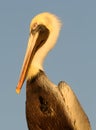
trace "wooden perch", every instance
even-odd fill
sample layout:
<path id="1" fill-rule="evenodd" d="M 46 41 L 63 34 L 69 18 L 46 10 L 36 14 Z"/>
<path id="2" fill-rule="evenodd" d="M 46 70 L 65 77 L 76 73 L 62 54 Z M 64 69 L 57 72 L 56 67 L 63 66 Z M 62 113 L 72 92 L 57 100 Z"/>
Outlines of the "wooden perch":
<path id="1" fill-rule="evenodd" d="M 27 81 L 26 94 L 26 117 L 29 130 L 91 130 L 90 124 L 86 114 L 85 113 L 82 108 L 77 98 L 72 90 L 68 84 L 64 82 L 60 82 L 58 86 L 58 87 L 51 83 L 48 79 L 46 75 L 42 72 L 36 77 L 32 80 L 31 81 Z"/>

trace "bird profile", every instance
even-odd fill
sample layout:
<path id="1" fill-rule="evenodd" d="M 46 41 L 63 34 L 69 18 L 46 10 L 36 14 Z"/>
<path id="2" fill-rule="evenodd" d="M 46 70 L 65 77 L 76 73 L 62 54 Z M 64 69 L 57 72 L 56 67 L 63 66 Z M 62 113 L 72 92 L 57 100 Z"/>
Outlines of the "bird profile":
<path id="1" fill-rule="evenodd" d="M 28 43 L 26 52 L 19 79 L 16 89 L 16 91 L 19 95 L 20 92 L 25 79 L 27 80 L 26 85 L 26 115 L 27 123 L 29 130 L 81 130 L 91 130 L 89 121 L 78 100 L 74 93 L 68 85 L 68 84 L 62 81 L 58 84 L 58 86 L 55 85 L 49 80 L 44 71 L 43 64 L 43 62 L 49 51 L 53 48 L 56 43 L 57 39 L 58 38 L 61 26 L 61 23 L 58 17 L 50 13 L 47 12 L 39 14 L 33 18 L 30 24 L 30 30 Z"/>
<path id="2" fill-rule="evenodd" d="M 44 71 L 43 66 L 43 62 L 45 58 L 49 51 L 53 48 L 56 43 L 56 41 L 58 37 L 61 26 L 61 23 L 58 17 L 50 13 L 46 12 L 39 14 L 33 18 L 30 24 L 30 31 L 29 36 L 28 45 L 25 56 L 21 71 L 19 80 L 16 88 L 16 92 L 19 93 L 26 78 L 27 81 L 39 73 L 39 69 L 40 70 Z"/>

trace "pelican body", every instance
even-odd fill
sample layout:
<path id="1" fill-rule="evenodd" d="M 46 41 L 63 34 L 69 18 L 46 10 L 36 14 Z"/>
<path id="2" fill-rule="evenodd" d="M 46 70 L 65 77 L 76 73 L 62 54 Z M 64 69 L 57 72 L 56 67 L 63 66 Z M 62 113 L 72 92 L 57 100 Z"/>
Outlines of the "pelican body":
<path id="1" fill-rule="evenodd" d="M 47 12 L 39 14 L 33 18 L 30 24 L 30 31 L 29 36 L 28 45 L 25 56 L 21 71 L 19 80 L 16 88 L 16 92 L 19 94 L 20 92 L 25 79 L 27 80 L 26 87 L 26 117 L 29 130 L 81 130 L 91 130 L 90 127 L 88 119 L 74 93 L 68 85 L 64 82 L 60 82 L 58 86 L 58 87 L 51 82 L 47 77 L 44 71 L 43 64 L 43 62 L 49 51 L 53 48 L 56 43 L 60 31 L 61 25 L 61 23 L 57 16 Z M 71 103 L 70 101 L 71 98 Z"/>

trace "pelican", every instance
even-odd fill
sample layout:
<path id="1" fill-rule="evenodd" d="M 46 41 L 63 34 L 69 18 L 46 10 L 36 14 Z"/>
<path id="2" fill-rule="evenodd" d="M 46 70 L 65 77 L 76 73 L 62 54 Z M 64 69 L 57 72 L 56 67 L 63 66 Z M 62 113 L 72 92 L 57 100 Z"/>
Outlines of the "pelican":
<path id="1" fill-rule="evenodd" d="M 42 72 L 44 72 L 43 66 L 43 62 L 48 52 L 53 48 L 56 43 L 56 41 L 58 37 L 61 26 L 61 23 L 59 19 L 54 15 L 50 13 L 46 12 L 44 13 L 38 14 L 37 16 L 32 19 L 30 26 L 30 34 L 29 36 L 28 45 L 25 56 L 21 71 L 20 77 L 16 88 L 16 92 L 19 94 L 23 84 L 25 80 L 26 79 L 28 80 L 26 81 L 32 80 L 37 75 Z"/>
<path id="2" fill-rule="evenodd" d="M 51 82 L 46 75 L 44 71 L 43 64 L 43 62 L 49 51 L 53 48 L 56 43 L 57 39 L 58 38 L 61 26 L 61 23 L 58 17 L 53 14 L 46 12 L 44 13 L 39 14 L 33 18 L 30 24 L 30 33 L 28 42 L 28 46 L 26 52 L 19 79 L 16 89 L 16 91 L 19 95 L 20 92 L 25 79 L 27 80 L 26 89 L 26 117 L 28 125 L 29 130 L 81 130 L 91 130 L 90 128 L 90 124 L 86 115 L 78 101 L 74 93 L 68 85 L 64 82 L 59 82 L 58 87 Z"/>

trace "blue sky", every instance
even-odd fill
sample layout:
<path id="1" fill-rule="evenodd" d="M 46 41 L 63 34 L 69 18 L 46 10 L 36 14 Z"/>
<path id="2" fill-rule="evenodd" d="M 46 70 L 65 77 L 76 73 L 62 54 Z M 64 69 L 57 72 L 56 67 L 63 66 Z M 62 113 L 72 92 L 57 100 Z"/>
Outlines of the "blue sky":
<path id="1" fill-rule="evenodd" d="M 27 44 L 28 37 L 29 33 L 29 25 L 32 17 L 39 13 L 48 11 L 55 14 L 61 19 L 62 23 L 62 27 L 58 41 L 54 49 L 48 55 L 45 61 L 44 66 L 46 72 L 49 78 L 56 84 L 57 84 L 62 80 L 66 81 L 72 88 L 76 94 L 81 104 L 88 116 L 92 126 L 92 130 L 96 130 L 96 102 L 95 104 L 96 96 L 96 1 L 94 0 L 91 1 L 87 0 L 71 0 L 67 1 L 63 0 L 55 1 L 57 0 L 50 0 L 46 1 L 42 0 L 37 1 L 37 0 L 32 1 L 32 0 L 27 1 L 11 0 L 6 1 L 2 0 L 0 2 L 0 84 L 1 82 L 0 89 L 0 129 L 4 130 L 8 129 L 9 130 L 27 130 L 27 127 L 25 113 L 25 105 L 26 95 L 25 84 L 24 84 L 20 95 L 15 94 L 15 90 L 19 76 L 20 71 Z"/>

